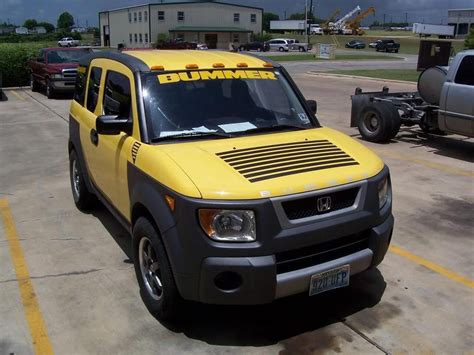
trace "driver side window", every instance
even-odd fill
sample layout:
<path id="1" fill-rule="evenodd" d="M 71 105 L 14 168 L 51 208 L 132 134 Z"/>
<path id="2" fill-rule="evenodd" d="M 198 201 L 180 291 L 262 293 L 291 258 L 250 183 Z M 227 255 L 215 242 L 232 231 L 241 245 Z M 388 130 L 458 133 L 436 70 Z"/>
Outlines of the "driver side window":
<path id="1" fill-rule="evenodd" d="M 127 76 L 113 71 L 108 71 L 107 74 L 104 95 L 103 110 L 105 115 L 117 115 L 123 118 L 131 118 L 131 89 L 130 82 Z"/>

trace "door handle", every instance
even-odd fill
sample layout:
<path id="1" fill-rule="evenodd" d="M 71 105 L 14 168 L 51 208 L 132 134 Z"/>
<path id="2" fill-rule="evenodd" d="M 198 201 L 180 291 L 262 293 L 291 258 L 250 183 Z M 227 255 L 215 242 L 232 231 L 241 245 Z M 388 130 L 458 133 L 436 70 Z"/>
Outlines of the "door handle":
<path id="1" fill-rule="evenodd" d="M 96 130 L 95 129 L 91 129 L 90 135 L 90 139 L 93 145 L 97 146 L 99 141 L 99 136 Z"/>

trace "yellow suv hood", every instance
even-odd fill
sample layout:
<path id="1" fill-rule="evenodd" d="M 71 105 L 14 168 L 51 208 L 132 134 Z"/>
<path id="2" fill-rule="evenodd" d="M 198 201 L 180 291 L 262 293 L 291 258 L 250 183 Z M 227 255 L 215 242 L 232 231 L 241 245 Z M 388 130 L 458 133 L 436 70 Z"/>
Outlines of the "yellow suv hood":
<path id="1" fill-rule="evenodd" d="M 337 131 L 327 128 L 317 128 L 308 130 L 256 135 L 236 138 L 195 141 L 187 143 L 161 145 L 156 148 L 169 155 L 192 181 L 205 199 L 255 199 L 310 191 L 348 183 L 369 178 L 379 173 L 383 167 L 383 162 L 370 150 L 351 138 Z M 176 192 L 184 191 L 185 187 L 173 186 Z"/>

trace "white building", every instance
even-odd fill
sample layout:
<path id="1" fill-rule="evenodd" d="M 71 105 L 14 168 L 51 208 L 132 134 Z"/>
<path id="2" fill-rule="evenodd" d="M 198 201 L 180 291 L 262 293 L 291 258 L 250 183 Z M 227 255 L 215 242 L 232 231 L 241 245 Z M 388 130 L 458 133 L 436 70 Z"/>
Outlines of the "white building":
<path id="1" fill-rule="evenodd" d="M 471 28 L 474 28 L 474 8 L 469 9 L 454 9 L 448 10 L 448 24 L 454 26 L 455 26 L 455 33 L 456 37 L 465 37 L 469 32 Z"/>
<path id="2" fill-rule="evenodd" d="M 99 25 L 101 37 L 101 45 L 115 47 L 122 45 L 129 48 L 145 48 L 152 47 L 156 44 L 158 36 L 167 36 L 174 39 L 179 38 L 189 41 L 205 43 L 211 48 L 218 48 L 227 49 L 230 43 L 246 43 L 252 33 L 259 34 L 262 30 L 262 8 L 225 3 L 217 1 L 192 1 L 170 2 L 163 1 L 162 3 L 134 6 L 106 11 L 99 13 Z"/>
<path id="3" fill-rule="evenodd" d="M 25 27 L 19 27 L 15 28 L 15 34 L 20 34 L 24 35 L 28 34 L 28 29 Z"/>

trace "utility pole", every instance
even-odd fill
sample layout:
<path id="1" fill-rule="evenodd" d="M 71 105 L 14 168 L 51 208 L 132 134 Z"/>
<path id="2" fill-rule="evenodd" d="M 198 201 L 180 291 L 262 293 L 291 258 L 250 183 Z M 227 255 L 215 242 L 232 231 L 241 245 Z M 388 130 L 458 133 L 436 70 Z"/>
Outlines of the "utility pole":
<path id="1" fill-rule="evenodd" d="M 308 34 L 308 19 L 307 4 L 307 0 L 305 0 L 305 27 L 304 25 L 305 31 L 306 43 L 309 43 Z"/>
<path id="2" fill-rule="evenodd" d="M 405 12 L 405 22 L 408 27 L 408 12 Z"/>

